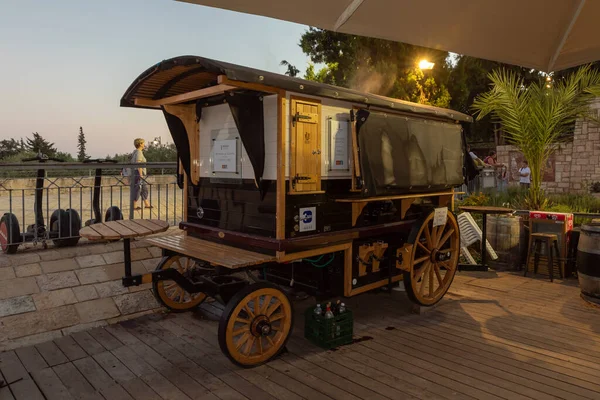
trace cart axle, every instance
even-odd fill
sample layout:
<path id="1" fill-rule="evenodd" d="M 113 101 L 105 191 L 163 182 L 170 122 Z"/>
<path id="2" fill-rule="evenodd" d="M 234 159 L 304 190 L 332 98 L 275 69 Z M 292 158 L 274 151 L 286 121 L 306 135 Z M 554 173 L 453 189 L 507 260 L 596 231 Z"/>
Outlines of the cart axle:
<path id="1" fill-rule="evenodd" d="M 211 297 L 219 296 L 226 302 L 236 293 L 248 285 L 248 282 L 240 278 L 229 276 L 213 276 L 215 277 L 202 276 L 198 277 L 196 282 L 192 281 L 177 270 L 173 268 L 158 270 L 149 273 L 126 276 L 122 278 L 123 287 L 138 286 L 142 284 L 170 280 L 174 281 L 180 287 L 190 294 L 203 293 Z"/>

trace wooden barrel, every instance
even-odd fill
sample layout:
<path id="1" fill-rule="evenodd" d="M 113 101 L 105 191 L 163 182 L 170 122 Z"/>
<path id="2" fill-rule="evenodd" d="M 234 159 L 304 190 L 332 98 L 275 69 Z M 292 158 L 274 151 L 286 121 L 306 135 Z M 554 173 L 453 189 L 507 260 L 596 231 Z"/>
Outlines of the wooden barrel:
<path id="1" fill-rule="evenodd" d="M 522 263 L 523 255 L 527 250 L 527 244 L 520 239 L 525 236 L 524 227 L 519 216 L 508 215 L 487 215 L 487 239 L 498 256 L 498 260 L 489 260 L 490 265 L 495 268 L 502 268 L 514 270 L 519 269 Z"/>
<path id="2" fill-rule="evenodd" d="M 600 303 L 600 223 L 594 223 L 581 226 L 580 234 L 577 252 L 577 269 L 580 288 L 583 295 L 588 297 L 589 300 Z"/>

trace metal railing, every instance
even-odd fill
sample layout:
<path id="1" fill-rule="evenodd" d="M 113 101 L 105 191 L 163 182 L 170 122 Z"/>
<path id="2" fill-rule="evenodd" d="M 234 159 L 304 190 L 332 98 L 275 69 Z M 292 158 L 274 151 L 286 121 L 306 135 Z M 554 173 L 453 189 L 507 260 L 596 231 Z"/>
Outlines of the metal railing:
<path id="1" fill-rule="evenodd" d="M 171 225 L 176 225 L 181 221 L 186 202 L 182 189 L 177 185 L 176 162 L 167 162 L 138 164 L 124 163 L 42 163 L 0 164 L 0 241 L 5 252 L 7 244 L 14 250 L 26 241 L 35 244 L 41 243 L 45 248 L 50 241 L 59 246 L 73 246 L 79 241 L 79 229 L 95 222 L 102 222 L 113 219 L 158 219 L 166 221 Z M 146 168 L 147 174 L 138 184 L 145 186 L 151 208 L 146 208 L 141 197 L 137 202 L 141 209 L 133 209 L 134 199 L 132 195 L 136 188 L 131 176 L 124 176 L 121 171 L 135 168 Z M 100 183 L 96 174 L 101 171 Z"/>

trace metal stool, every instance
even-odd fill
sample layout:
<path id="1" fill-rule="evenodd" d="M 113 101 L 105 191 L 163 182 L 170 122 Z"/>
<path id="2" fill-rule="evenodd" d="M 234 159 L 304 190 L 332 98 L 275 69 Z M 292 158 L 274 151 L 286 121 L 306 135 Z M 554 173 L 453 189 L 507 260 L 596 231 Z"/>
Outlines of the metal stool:
<path id="1" fill-rule="evenodd" d="M 561 265 L 560 252 L 558 246 L 558 239 L 556 234 L 538 233 L 531 233 L 531 247 L 529 251 L 525 268 L 524 276 L 526 277 L 532 253 L 534 256 L 534 269 L 533 273 L 537 274 L 539 259 L 541 252 L 541 246 L 543 242 L 546 247 L 548 263 L 548 270 L 551 283 L 553 281 L 554 259 L 554 250 L 556 253 L 556 258 L 559 264 L 558 267 L 560 280 L 563 277 Z"/>

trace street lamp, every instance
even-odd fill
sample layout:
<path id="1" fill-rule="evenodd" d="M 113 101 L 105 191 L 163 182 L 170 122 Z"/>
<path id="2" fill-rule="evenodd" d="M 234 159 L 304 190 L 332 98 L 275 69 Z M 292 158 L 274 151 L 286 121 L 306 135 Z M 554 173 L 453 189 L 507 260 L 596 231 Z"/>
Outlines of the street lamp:
<path id="1" fill-rule="evenodd" d="M 421 70 L 432 70 L 435 64 L 425 59 L 424 59 L 420 61 L 418 65 Z"/>

